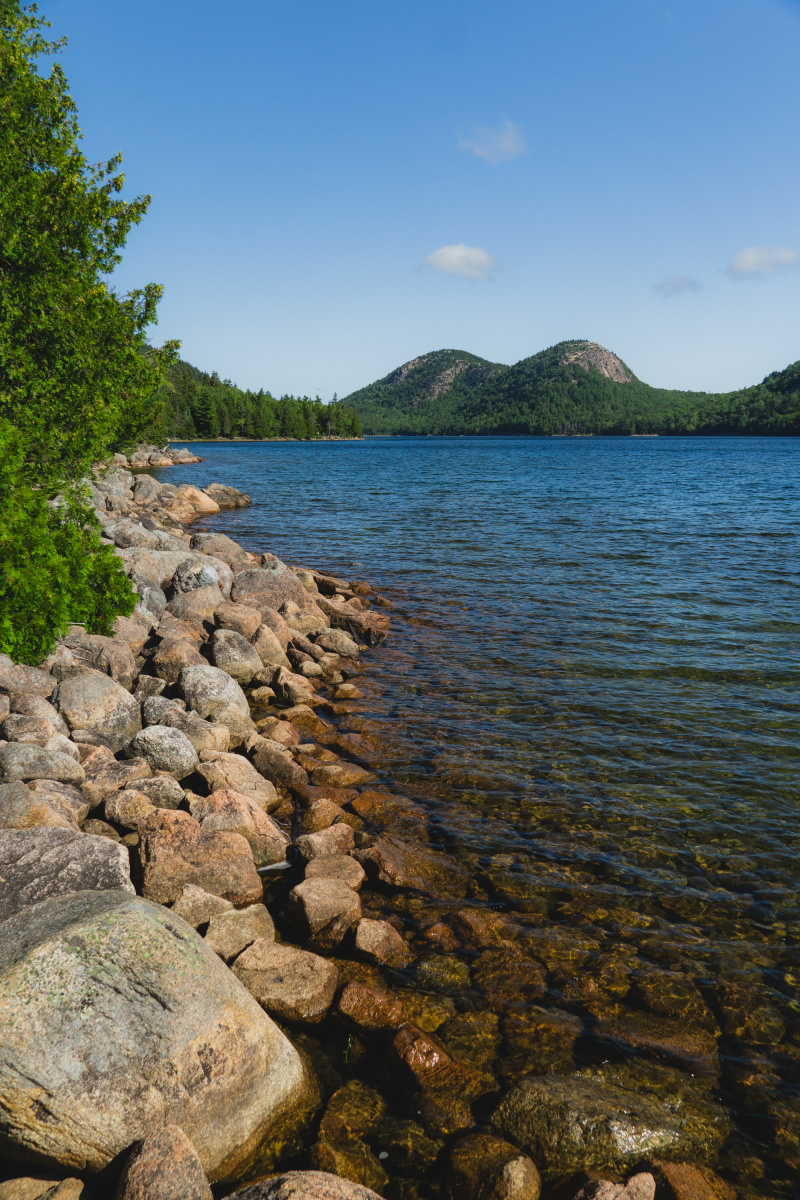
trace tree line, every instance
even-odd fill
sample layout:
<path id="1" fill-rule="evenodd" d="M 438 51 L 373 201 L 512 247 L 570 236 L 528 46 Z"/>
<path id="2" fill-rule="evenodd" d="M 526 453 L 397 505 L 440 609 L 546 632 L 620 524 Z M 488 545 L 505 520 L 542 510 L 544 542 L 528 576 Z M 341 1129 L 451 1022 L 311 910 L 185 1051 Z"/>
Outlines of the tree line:
<path id="1" fill-rule="evenodd" d="M 205 439 L 228 438 L 261 439 L 280 438 L 306 440 L 335 437 L 358 438 L 362 436 L 361 419 L 355 411 L 336 399 L 326 406 L 319 397 L 314 398 L 285 395 L 277 399 L 266 391 L 242 390 L 228 380 L 221 380 L 216 372 L 206 373 L 184 361 L 179 361 L 168 368 L 166 380 L 157 393 L 164 436 L 169 439 Z"/>

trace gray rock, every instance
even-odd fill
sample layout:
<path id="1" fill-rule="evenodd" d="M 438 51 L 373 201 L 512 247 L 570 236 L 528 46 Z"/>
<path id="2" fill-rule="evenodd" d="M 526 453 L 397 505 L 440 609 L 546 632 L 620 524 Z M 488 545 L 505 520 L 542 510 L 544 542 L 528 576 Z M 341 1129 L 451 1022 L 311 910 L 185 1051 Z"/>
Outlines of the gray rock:
<path id="1" fill-rule="evenodd" d="M 194 885 L 186 884 L 172 906 L 172 910 L 196 930 L 200 925 L 207 924 L 215 915 L 234 910 L 231 902 L 219 896 L 213 895 Z"/>
<path id="2" fill-rule="evenodd" d="M 259 609 L 264 605 L 278 611 L 285 600 L 293 601 L 301 610 L 310 610 L 313 606 L 313 602 L 309 594 L 288 566 L 276 557 L 270 555 L 265 566 L 239 572 L 234 578 L 231 590 L 231 599 Z"/>
<path id="3" fill-rule="evenodd" d="M 205 751 L 220 752 L 228 752 L 231 740 L 231 732 L 226 725 L 203 719 L 194 712 L 186 712 L 180 709 L 174 709 L 163 717 L 161 724 L 169 728 L 180 730 L 188 739 L 198 754 Z"/>
<path id="4" fill-rule="evenodd" d="M 137 475 L 132 487 L 134 499 L 139 503 L 145 503 L 156 500 L 161 492 L 161 484 L 152 476 L 147 474 Z"/>
<path id="5" fill-rule="evenodd" d="M 330 1007 L 338 982 L 338 970 L 334 964 L 319 956 L 294 947 L 259 938 L 233 962 L 233 972 L 266 1011 L 281 1019 L 313 1023 L 321 1021 Z"/>
<path id="6" fill-rule="evenodd" d="M 205 937 L 205 943 L 224 961 L 229 962 L 235 958 L 260 937 L 268 941 L 274 941 L 274 926 L 269 913 L 263 904 L 254 904 L 242 909 L 226 911 L 211 917 Z"/>
<path id="7" fill-rule="evenodd" d="M 275 634 L 283 650 L 286 651 L 293 635 L 287 623 L 277 610 L 262 604 L 258 606 L 262 616 L 262 623 Z"/>
<path id="8" fill-rule="evenodd" d="M 167 686 L 167 681 L 154 676 L 139 675 L 135 683 L 133 691 L 135 696 L 142 701 L 147 698 L 151 697 L 160 696 Z"/>
<path id="9" fill-rule="evenodd" d="M 179 686 L 186 700 L 187 708 L 193 709 L 203 718 L 213 718 L 216 714 L 232 708 L 249 720 L 249 707 L 248 702 L 240 686 L 225 672 L 216 667 L 195 665 L 183 669 L 179 679 Z"/>
<path id="10" fill-rule="evenodd" d="M 218 588 L 219 584 L 219 574 L 210 564 L 199 562 L 195 557 L 179 565 L 174 574 L 172 584 L 175 593 L 184 593 L 206 587 Z"/>
<path id="11" fill-rule="evenodd" d="M 250 797 L 267 813 L 277 808 L 280 802 L 276 789 L 272 782 L 266 779 L 241 755 L 229 753 L 217 753 L 212 755 L 208 754 L 204 756 L 205 760 L 198 766 L 197 771 L 206 781 L 210 792 L 229 789 Z"/>
<path id="12" fill-rule="evenodd" d="M 226 598 L 230 593 L 232 573 L 227 564 L 212 556 L 188 555 L 186 549 L 165 551 L 143 548 L 119 549 L 126 571 L 130 577 L 141 576 L 153 579 L 162 591 L 171 586 L 176 571 L 188 562 L 196 564 L 199 571 L 206 565 L 213 567 L 219 578 L 219 585 Z"/>
<path id="13" fill-rule="evenodd" d="M 526 1077 L 505 1097 L 494 1114 L 492 1125 L 533 1157 L 546 1179 L 573 1171 L 624 1172 L 648 1157 L 706 1162 L 714 1157 L 729 1131 L 723 1110 L 707 1099 L 688 1101 L 686 1096 L 677 1097 L 662 1089 L 651 1094 L 632 1090 L 586 1072 L 567 1076 Z"/>
<path id="14" fill-rule="evenodd" d="M 120 792 L 115 792 L 106 798 L 104 805 L 105 816 L 108 821 L 127 830 L 137 830 L 141 821 L 152 812 L 156 811 L 149 798 L 142 793 L 132 789 L 126 789 Z"/>
<path id="15" fill-rule="evenodd" d="M 348 824 L 339 823 L 317 833 L 299 836 L 296 841 L 296 847 L 301 857 L 306 861 L 324 856 L 349 853 L 354 847 L 354 831 Z"/>
<path id="16" fill-rule="evenodd" d="M 69 784 L 82 785 L 86 779 L 83 768 L 70 757 L 60 753 L 52 753 L 38 746 L 24 743 L 7 743 L 0 746 L 0 783 L 6 783 L 39 779 L 50 779 Z"/>
<path id="17" fill-rule="evenodd" d="M 0 1124 L 4 1145 L 14 1154 L 85 1173 L 98 1172 L 133 1143 L 168 1125 L 178 1125 L 196 1146 L 204 1170 L 211 1182 L 228 1183 L 241 1176 L 272 1129 L 280 1124 L 282 1133 L 309 1101 L 309 1081 L 299 1055 L 191 927 L 158 905 L 120 892 L 82 892 L 48 900 L 5 921 L 0 929 L 0 1007 L 4 1015 L 0 1037 L 0 1087 L 4 1099 Z"/>
<path id="18" fill-rule="evenodd" d="M 51 803 L 47 796 L 34 793 L 24 783 L 15 782 L 0 786 L 0 830 L 17 830 L 41 827 L 51 827 L 78 830 L 78 824 L 74 816 L 69 810 L 63 811 L 61 806 L 56 803 Z"/>
<path id="19" fill-rule="evenodd" d="M 155 623 L 159 621 L 167 606 L 167 598 L 157 580 L 135 573 L 130 576 L 131 581 L 140 598 L 135 611 L 143 610 L 153 616 Z"/>
<path id="20" fill-rule="evenodd" d="M 67 815 L 80 825 L 87 817 L 91 807 L 82 790 L 75 786 L 48 779 L 32 780 L 27 786 L 35 794 L 45 797 L 48 802 Z"/>
<path id="21" fill-rule="evenodd" d="M 128 849 L 104 838 L 61 828 L 36 828 L 4 832 L 0 838 L 0 920 L 4 921 L 15 913 L 50 897 L 59 897 L 71 892 L 86 891 L 121 891 L 132 894 L 134 889 L 130 879 Z"/>
<path id="22" fill-rule="evenodd" d="M 285 651 L 289 641 L 290 631 L 287 625 L 286 630 L 287 637 L 283 645 L 275 631 L 264 622 L 252 640 L 252 647 L 258 655 L 262 666 L 290 669 L 290 663 Z"/>
<path id="23" fill-rule="evenodd" d="M 117 1187 L 116 1200 L 213 1200 L 213 1195 L 195 1148 L 180 1127 L 168 1125 L 151 1133 L 135 1148 L 125 1164 Z"/>
<path id="24" fill-rule="evenodd" d="M 316 644 L 331 653 L 344 657 L 357 658 L 359 653 L 358 644 L 343 631 L 339 629 L 331 629 L 318 637 Z"/>
<path id="25" fill-rule="evenodd" d="M 0 692 L 12 694 L 38 695 L 47 698 L 52 694 L 57 681 L 50 675 L 45 672 L 30 666 L 14 664 L 11 658 L 4 654 L 0 654 Z"/>
<path id="26" fill-rule="evenodd" d="M 359 896 L 343 881 L 332 879 L 312 879 L 304 881 L 293 889 L 287 900 L 285 912 L 287 918 L 315 950 L 331 951 L 339 945 L 345 936 L 361 919 L 361 905 Z"/>
<path id="27" fill-rule="evenodd" d="M 177 709 L 176 702 L 161 695 L 149 696 L 143 700 L 141 709 L 143 724 L 148 726 L 161 724 L 164 717 L 169 713 Z"/>
<path id="28" fill-rule="evenodd" d="M 117 682 L 108 676 L 92 672 L 68 677 L 59 683 L 54 694 L 53 703 L 71 730 L 83 730 L 97 740 L 94 744 L 103 744 L 116 752 L 141 729 L 141 715 L 139 701 Z"/>
<path id="29" fill-rule="evenodd" d="M 5 719 L 0 727 L 0 733 L 5 740 L 44 747 L 47 742 L 56 734 L 56 727 L 47 719 L 42 717 L 12 713 Z"/>
<path id="30" fill-rule="evenodd" d="M 259 736 L 254 736 L 247 743 L 249 753 L 258 772 L 277 786 L 299 789 L 304 788 L 308 783 L 308 775 L 292 758 L 281 744 Z"/>
<path id="31" fill-rule="evenodd" d="M 332 855 L 316 857 L 308 861 L 305 868 L 305 879 L 336 879 L 345 883 L 355 891 L 359 891 L 366 877 L 363 867 L 353 858 L 345 854 Z"/>
<path id="32" fill-rule="evenodd" d="M 381 1200 L 377 1192 L 346 1179 L 323 1171 L 294 1171 L 274 1176 L 262 1182 L 237 1191 L 230 1196 L 228 1200 Z"/>
<path id="33" fill-rule="evenodd" d="M 49 753 L 56 753 L 65 754 L 76 762 L 80 763 L 80 751 L 78 745 L 62 734 L 58 733 L 49 738 L 42 748 Z"/>
<path id="34" fill-rule="evenodd" d="M 178 782 L 170 776 L 161 776 L 137 780 L 134 785 L 137 791 L 144 793 L 157 808 L 177 809 L 183 801 L 184 793 Z"/>
<path id="35" fill-rule="evenodd" d="M 62 643 L 71 651 L 75 664 L 100 671 L 110 676 L 127 690 L 131 689 L 136 671 L 134 656 L 128 644 L 124 640 L 97 635 L 89 635 L 82 629 L 73 626 Z"/>
<path id="36" fill-rule="evenodd" d="M 132 758 L 144 758 L 154 770 L 166 771 L 179 780 L 190 774 L 199 761 L 197 753 L 185 733 L 180 730 L 160 725 L 155 725 L 142 730 L 125 746 L 126 756 Z"/>
<path id="37" fill-rule="evenodd" d="M 292 631 L 302 636 L 313 636 L 324 633 L 329 628 L 329 622 L 327 618 L 313 602 L 307 607 L 301 607 L 292 600 L 287 600 L 280 607 L 279 612 L 286 621 Z"/>
<path id="38" fill-rule="evenodd" d="M 218 629 L 214 632 L 211 642 L 213 659 L 216 666 L 223 670 L 240 684 L 247 685 L 262 667 L 262 661 L 256 650 L 241 634 L 229 629 Z"/>
<path id="39" fill-rule="evenodd" d="M 217 557 L 229 564 L 243 558 L 246 553 L 241 546 L 228 536 L 219 533 L 199 532 L 192 535 L 190 546 L 194 550 Z"/>
<path id="40" fill-rule="evenodd" d="M 44 718 L 52 724 L 56 732 L 68 734 L 69 730 L 67 725 L 54 706 L 43 697 L 35 694 L 18 694 L 10 697 L 10 711 L 13 713 Z"/>

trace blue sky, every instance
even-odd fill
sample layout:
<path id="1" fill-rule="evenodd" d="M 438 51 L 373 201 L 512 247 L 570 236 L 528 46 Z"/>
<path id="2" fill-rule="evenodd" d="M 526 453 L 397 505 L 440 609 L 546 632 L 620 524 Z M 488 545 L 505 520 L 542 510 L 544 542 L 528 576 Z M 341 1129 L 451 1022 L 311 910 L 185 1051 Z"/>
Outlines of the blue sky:
<path id="1" fill-rule="evenodd" d="M 62 59 L 79 109 L 86 156 L 95 161 L 121 150 L 129 194 L 151 193 L 151 211 L 133 235 L 115 283 L 124 290 L 154 279 L 166 286 L 156 338 L 180 337 L 185 359 L 248 387 L 340 397 L 429 349 L 460 348 L 509 364 L 570 336 L 599 341 L 622 356 L 640 377 L 658 386 L 720 390 L 751 384 L 800 357 L 800 155 L 798 144 L 800 5 L 796 0 L 500 0 L 307 0 L 281 1 L 140 0 L 133 6 L 98 0 L 40 0 L 40 9 L 70 41 Z"/>

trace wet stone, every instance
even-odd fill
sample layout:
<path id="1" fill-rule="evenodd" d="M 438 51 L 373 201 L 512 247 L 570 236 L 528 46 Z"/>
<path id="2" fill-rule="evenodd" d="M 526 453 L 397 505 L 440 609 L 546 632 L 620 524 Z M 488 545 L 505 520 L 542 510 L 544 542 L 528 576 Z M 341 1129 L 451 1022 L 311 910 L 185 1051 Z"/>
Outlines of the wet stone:
<path id="1" fill-rule="evenodd" d="M 392 1175 L 428 1178 L 443 1148 L 443 1141 L 428 1136 L 423 1127 L 412 1119 L 391 1119 L 383 1120 L 370 1139 L 381 1153 L 386 1155 L 385 1166 Z"/>
<path id="2" fill-rule="evenodd" d="M 323 1142 L 343 1142 L 358 1139 L 370 1133 L 384 1118 L 388 1110 L 387 1102 L 375 1088 L 359 1080 L 350 1080 L 330 1097 L 319 1127 L 319 1140 Z"/>
<path id="3" fill-rule="evenodd" d="M 507 1085 L 529 1074 L 544 1074 L 567 1071 L 572 1067 L 575 1044 L 582 1031 L 582 1021 L 578 1017 L 558 1009 L 546 1009 L 533 1007 L 509 1012 L 503 1018 L 501 1026 L 505 1047 L 499 1066 L 501 1077 Z"/>
<path id="4" fill-rule="evenodd" d="M 608 1006 L 588 1005 L 589 1009 L 596 1018 L 594 1029 L 596 1035 L 623 1048 L 654 1056 L 679 1067 L 710 1076 L 716 1076 L 719 1071 L 719 1060 L 715 1036 L 703 1029 L 690 1029 L 682 1022 L 626 1008 L 620 1005 Z"/>
<path id="5" fill-rule="evenodd" d="M 538 1200 L 543 1182 L 534 1163 L 516 1147 L 501 1139 L 485 1133 L 477 1133 L 469 1135 L 455 1143 L 450 1150 L 446 1195 L 449 1200 Z"/>
<path id="6" fill-rule="evenodd" d="M 414 973 L 416 983 L 419 987 L 448 993 L 468 989 L 470 981 L 470 972 L 467 963 L 453 955 L 438 955 L 420 960 L 416 965 Z"/>
<path id="7" fill-rule="evenodd" d="M 448 996 L 437 996 L 404 989 L 396 991 L 397 996 L 402 1001 L 405 1018 L 427 1033 L 434 1033 L 449 1019 L 456 1013 L 454 1001 Z"/>
<path id="8" fill-rule="evenodd" d="M 673 971 L 654 970 L 645 972 L 637 972 L 634 978 L 634 992 L 647 1009 L 656 1014 L 682 1021 L 688 1026 L 705 1029 L 713 1035 L 719 1034 L 719 1030 L 713 1016 L 693 981 L 685 976 Z"/>
<path id="9" fill-rule="evenodd" d="M 312 1149 L 309 1156 L 311 1165 L 317 1170 L 325 1171 L 349 1180 L 374 1191 L 382 1192 L 389 1180 L 387 1173 L 365 1142 L 358 1140 L 353 1140 L 341 1143 L 318 1142 Z"/>
<path id="10" fill-rule="evenodd" d="M 336 1011 L 346 1022 L 368 1031 L 396 1028 L 404 1019 L 403 1003 L 384 990 L 358 982 L 348 982 L 339 998 Z"/>
<path id="11" fill-rule="evenodd" d="M 547 989 L 546 976 L 540 964 L 532 959 L 524 957 L 514 946 L 483 951 L 474 962 L 472 968 L 472 983 L 482 994 L 487 1005 L 497 1011 L 502 1011 L 513 1005 L 543 998 Z"/>
<path id="12" fill-rule="evenodd" d="M 499 1018 L 494 1012 L 464 1012 L 450 1018 L 437 1030 L 437 1038 L 448 1051 L 456 1058 L 469 1063 L 476 1068 L 483 1070 L 491 1069 L 500 1049 L 501 1039 L 499 1031 Z"/>

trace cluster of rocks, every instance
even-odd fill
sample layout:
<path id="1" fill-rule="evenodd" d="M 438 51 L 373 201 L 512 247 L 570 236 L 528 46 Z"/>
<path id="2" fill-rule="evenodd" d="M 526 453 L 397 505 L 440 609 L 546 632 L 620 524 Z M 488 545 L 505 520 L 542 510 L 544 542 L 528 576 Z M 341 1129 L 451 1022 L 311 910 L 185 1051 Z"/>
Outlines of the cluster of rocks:
<path id="1" fill-rule="evenodd" d="M 367 585 L 248 552 L 226 535 L 184 529 L 195 516 L 249 501 L 234 489 L 174 488 L 118 468 L 95 480 L 97 513 L 139 596 L 135 612 L 105 638 L 74 626 L 39 669 L 0 659 L 0 1148 L 0 1200 L 116 1195 L 123 1200 L 210 1200 L 211 1188 L 248 1200 L 371 1200 L 386 1192 L 403 1200 L 429 1195 L 461 1200 L 538 1200 L 543 1183 L 569 1200 L 654 1200 L 733 1200 L 707 1165 L 727 1135 L 725 1115 L 708 1094 L 686 1086 L 679 1071 L 654 1065 L 634 1086 L 624 1066 L 576 1069 L 567 1056 L 548 1074 L 510 1078 L 501 1091 L 480 1055 L 486 1038 L 497 1040 L 498 1014 L 457 1010 L 435 999 L 442 981 L 470 971 L 451 951 L 469 946 L 476 978 L 489 998 L 518 993 L 522 1005 L 503 1021 L 523 1045 L 575 1047 L 580 1021 L 536 1007 L 541 973 L 520 961 L 510 923 L 467 904 L 468 884 L 456 861 L 398 837 L 384 826 L 387 816 L 420 824 L 417 806 L 377 788 L 368 743 L 331 722 L 358 701 L 359 655 L 387 637 L 386 605 Z M 419 920 L 421 943 L 438 953 L 421 957 L 391 897 L 422 913 L 435 897 L 449 897 L 446 919 Z M 324 1026 L 346 1062 L 374 1060 L 373 1083 L 341 1075 L 313 1037 Z M 405 1164 L 430 1175 L 430 1193 L 404 1180 Z M 273 1172 L 307 1148 L 304 1171 Z M 8 1165 L 12 1160 L 30 1164 L 24 1177 Z"/>
<path id="2" fill-rule="evenodd" d="M 159 468 L 177 465 L 186 465 L 199 462 L 203 459 L 195 455 L 186 448 L 174 448 L 168 445 L 160 446 L 142 444 L 129 454 L 118 452 L 113 455 L 112 462 L 114 467 L 129 468 L 136 470 L 145 470 L 149 468 Z"/>

